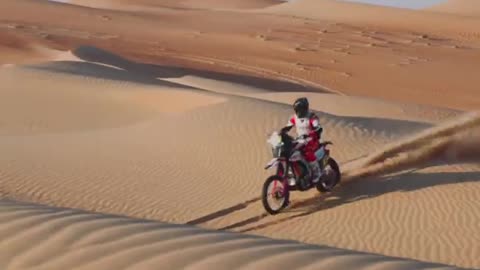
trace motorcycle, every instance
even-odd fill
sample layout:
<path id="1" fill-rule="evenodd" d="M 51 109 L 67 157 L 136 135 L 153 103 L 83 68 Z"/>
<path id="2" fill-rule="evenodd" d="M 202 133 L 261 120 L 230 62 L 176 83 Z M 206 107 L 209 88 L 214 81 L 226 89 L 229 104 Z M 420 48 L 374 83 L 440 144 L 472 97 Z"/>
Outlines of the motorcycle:
<path id="1" fill-rule="evenodd" d="M 301 151 L 307 142 L 301 138 L 294 138 L 285 133 L 280 133 L 274 132 L 267 141 L 271 146 L 273 158 L 265 167 L 266 170 L 276 168 L 276 173 L 267 178 L 264 183 L 261 196 L 263 205 L 265 209 L 269 214 L 274 215 L 279 213 L 289 205 L 290 191 L 307 191 L 314 187 L 321 193 L 330 192 L 341 181 L 341 174 L 340 169 L 335 159 L 330 156 L 330 150 L 326 147 L 334 143 L 330 141 L 321 142 L 319 147 L 315 153 L 320 166 L 321 174 L 320 180 L 315 185 L 312 181 L 313 173 L 308 163 L 304 158 Z M 273 202 L 269 201 L 273 198 Z"/>

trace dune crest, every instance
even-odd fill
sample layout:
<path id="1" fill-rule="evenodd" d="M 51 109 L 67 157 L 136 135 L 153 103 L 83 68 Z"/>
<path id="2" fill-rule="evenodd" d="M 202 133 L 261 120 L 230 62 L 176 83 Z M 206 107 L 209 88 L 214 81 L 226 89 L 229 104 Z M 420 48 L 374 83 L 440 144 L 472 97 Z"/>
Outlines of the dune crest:
<path id="1" fill-rule="evenodd" d="M 375 25 L 388 26 L 393 28 L 408 29 L 415 31 L 446 32 L 459 31 L 474 32 L 478 31 L 478 26 L 480 22 L 477 18 L 453 18 L 448 14 L 425 12 L 422 10 L 411 10 L 352 2 L 332 0 L 297 0 L 279 5 L 265 8 L 263 12 L 272 12 L 275 14 L 279 14 L 297 16 L 323 20 L 329 20 L 337 22 L 346 22 L 360 24 Z M 442 25 L 441 31 L 438 31 L 438 25 Z"/>
<path id="2" fill-rule="evenodd" d="M 444 3 L 438 4 L 432 7 L 427 8 L 427 10 L 444 13 L 451 14 L 466 16 L 476 16 L 476 17 L 480 16 L 480 2 L 475 0 L 449 0 Z"/>
<path id="3" fill-rule="evenodd" d="M 167 82 L 152 76 L 141 75 L 134 63 L 115 55 L 93 47 L 80 47 L 71 51 L 61 51 L 40 47 L 36 48 L 44 55 L 44 60 L 23 65 L 11 65 L 0 68 L 0 79 L 6 87 L 0 90 L 0 100 L 0 135 L 15 134 L 39 134 L 118 127 L 140 123 L 156 117 L 160 113 L 175 114 L 206 106 L 224 102 L 225 98 L 214 96 L 204 91 L 195 91 L 189 86 Z M 44 102 L 50 104 L 48 108 L 38 105 Z M 98 80 L 90 81 L 84 78 L 98 77 Z M 54 84 L 48 82 L 55 78 Z"/>
<path id="4" fill-rule="evenodd" d="M 57 208 L 5 200 L 0 200 L 0 250 L 5 251 L 0 253 L 1 264 L 5 270 L 23 269 L 48 270 L 79 269 L 135 269 L 139 270 L 156 269 L 213 269 L 264 269 L 268 268 L 283 269 L 316 269 L 325 267 L 339 269 L 406 269 L 458 269 L 453 267 L 404 259 L 388 257 L 321 246 L 307 245 L 292 241 L 275 240 L 262 237 L 244 235 L 236 233 L 218 232 L 182 225 L 177 225 L 81 211 L 72 209 Z"/>
<path id="5" fill-rule="evenodd" d="M 17 64 L 28 64 L 37 63 L 50 60 L 54 51 L 55 51 L 19 35 L 14 34 L 10 32 L 4 32 L 0 30 L 0 66 L 9 66 Z M 14 23 L 7 23 L 4 25 L 0 24 L 1 26 L 5 26 L 9 29 L 21 28 L 22 27 Z"/>
<path id="6" fill-rule="evenodd" d="M 79 0 L 74 0 L 70 3 L 86 6 L 99 8 L 120 9 L 128 9 L 128 7 L 135 7 L 147 10 L 152 8 L 173 7 L 191 9 L 251 9 L 262 8 L 283 3 L 281 0 L 164 0 L 160 2 L 152 0 Z"/>

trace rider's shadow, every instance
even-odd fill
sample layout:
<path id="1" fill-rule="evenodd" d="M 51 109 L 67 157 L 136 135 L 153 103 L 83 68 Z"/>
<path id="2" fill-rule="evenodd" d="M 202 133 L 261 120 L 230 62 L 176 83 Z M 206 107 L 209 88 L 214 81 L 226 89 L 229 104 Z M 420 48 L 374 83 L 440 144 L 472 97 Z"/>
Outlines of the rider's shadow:
<path id="1" fill-rule="evenodd" d="M 311 215 L 322 210 L 331 209 L 343 205 L 373 198 L 393 192 L 409 192 L 437 186 L 473 182 L 480 181 L 480 171 L 468 172 L 421 173 L 414 170 L 406 173 L 388 177 L 381 177 L 366 179 L 361 179 L 350 183 L 346 183 L 334 190 L 333 192 L 297 202 L 293 202 L 289 209 L 285 209 L 284 214 L 290 213 L 290 216 L 239 230 L 236 232 L 249 232 L 261 229 L 299 218 Z M 249 218 L 242 222 L 235 223 L 242 226 L 227 226 L 231 229 L 242 227 L 248 225 L 248 220 L 252 220 L 251 225 L 259 220 L 258 216 L 256 219 Z"/>

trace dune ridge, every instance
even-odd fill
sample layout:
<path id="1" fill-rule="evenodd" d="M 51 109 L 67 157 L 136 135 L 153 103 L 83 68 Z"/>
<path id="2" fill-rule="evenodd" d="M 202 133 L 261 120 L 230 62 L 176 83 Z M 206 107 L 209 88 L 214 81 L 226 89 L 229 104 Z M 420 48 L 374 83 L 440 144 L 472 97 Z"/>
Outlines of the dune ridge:
<path id="1" fill-rule="evenodd" d="M 426 10 L 445 13 L 458 15 L 465 16 L 480 16 L 480 5 L 479 1 L 473 0 L 449 0 L 444 3 L 441 3 L 428 8 Z"/>
<path id="2" fill-rule="evenodd" d="M 468 31 L 477 32 L 479 20 L 474 17 L 460 17 L 447 13 L 443 14 L 438 12 L 429 12 L 425 10 L 412 10 L 354 2 L 331 0 L 297 0 L 269 7 L 259 10 L 261 12 L 270 12 L 276 14 L 291 15 L 323 20 L 332 20 L 338 22 L 351 22 L 359 24 L 377 25 L 408 29 L 417 31 L 421 29 L 439 32 L 448 32 L 452 33 L 461 29 Z M 443 26 L 440 31 L 428 24 L 438 24 Z"/>
<path id="3" fill-rule="evenodd" d="M 73 209 L 59 208 L 2 199 L 0 203 L 0 249 L 7 252 L 0 252 L 0 265 L 4 270 L 23 269 L 48 270 L 65 269 L 135 269 L 139 270 L 154 269 L 213 269 L 264 269 L 268 268 L 283 269 L 315 269 L 324 268 L 347 269 L 461 269 L 443 265 L 345 250 L 323 246 L 308 245 L 292 241 L 276 240 L 260 237 L 227 232 L 218 232 L 185 225 L 178 225 L 82 211 Z"/>
<path id="4" fill-rule="evenodd" d="M 196 9 L 206 9 L 217 10 L 221 9 L 244 10 L 262 8 L 277 5 L 284 2 L 281 0 L 229 0 L 225 1 L 213 0 L 164 0 L 162 1 L 144 0 L 73 0 L 68 3 L 89 7 L 110 9 L 131 10 L 142 10 L 148 12 L 157 9 L 167 8 Z"/>

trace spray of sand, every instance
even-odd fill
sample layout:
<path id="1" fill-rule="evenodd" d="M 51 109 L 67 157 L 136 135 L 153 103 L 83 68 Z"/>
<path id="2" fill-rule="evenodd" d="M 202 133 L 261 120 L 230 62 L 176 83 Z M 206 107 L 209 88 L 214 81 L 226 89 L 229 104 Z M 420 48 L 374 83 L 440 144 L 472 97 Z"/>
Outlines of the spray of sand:
<path id="1" fill-rule="evenodd" d="M 351 181 L 367 177 L 379 176 L 400 171 L 406 169 L 419 167 L 434 161 L 456 162 L 473 161 L 480 161 L 480 112 L 471 112 L 460 117 L 426 130 L 416 135 L 397 142 L 382 149 L 366 157 L 344 171 L 344 181 Z"/>

